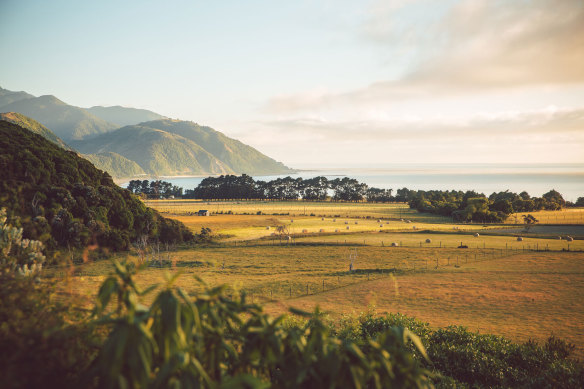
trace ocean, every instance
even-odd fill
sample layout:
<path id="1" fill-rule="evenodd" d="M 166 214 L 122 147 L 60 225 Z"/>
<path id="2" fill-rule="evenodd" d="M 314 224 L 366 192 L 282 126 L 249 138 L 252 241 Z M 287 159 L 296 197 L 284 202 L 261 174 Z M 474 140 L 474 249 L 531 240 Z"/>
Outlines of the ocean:
<path id="1" fill-rule="evenodd" d="M 578 197 L 584 197 L 584 164 L 515 164 L 511 165 L 495 164 L 437 164 L 431 165 L 403 164 L 376 168 L 366 167 L 352 167 L 348 168 L 326 167 L 301 170 L 294 174 L 263 176 L 253 176 L 254 179 L 267 181 L 286 176 L 308 178 L 319 176 L 324 176 L 330 179 L 346 177 L 354 178 L 372 187 L 391 189 L 407 188 L 417 190 L 472 190 L 489 195 L 493 193 L 507 190 L 518 193 L 526 191 L 532 196 L 540 196 L 553 188 L 562 194 L 564 199 L 575 202 Z M 194 189 L 205 177 L 151 177 L 147 179 L 161 179 L 186 189 Z M 120 185 L 126 187 L 127 181 Z"/>

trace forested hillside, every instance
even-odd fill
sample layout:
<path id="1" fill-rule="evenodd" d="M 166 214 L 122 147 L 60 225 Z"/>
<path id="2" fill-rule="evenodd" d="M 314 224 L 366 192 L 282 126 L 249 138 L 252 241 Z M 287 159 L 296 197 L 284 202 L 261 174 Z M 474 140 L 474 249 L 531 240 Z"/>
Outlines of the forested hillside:
<path id="1" fill-rule="evenodd" d="M 116 250 L 127 249 L 131 241 L 143 236 L 164 242 L 182 242 L 192 239 L 192 235 L 182 223 L 161 217 L 157 212 L 147 207 L 128 191 L 115 185 L 109 174 L 97 169 L 88 161 L 78 156 L 75 152 L 67 151 L 40 136 L 12 123 L 0 120 L 0 207 L 7 209 L 9 219 L 12 224 L 23 228 L 25 238 L 41 240 L 49 250 L 61 247 L 83 247 L 89 244 L 96 244 Z"/>

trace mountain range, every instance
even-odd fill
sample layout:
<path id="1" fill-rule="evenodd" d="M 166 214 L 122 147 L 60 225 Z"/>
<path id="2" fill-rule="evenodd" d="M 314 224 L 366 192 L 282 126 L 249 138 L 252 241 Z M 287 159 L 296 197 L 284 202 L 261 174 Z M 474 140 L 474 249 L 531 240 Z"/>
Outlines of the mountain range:
<path id="1" fill-rule="evenodd" d="M 118 106 L 107 107 L 95 106 L 87 109 L 70 105 L 51 95 L 36 97 L 24 92 L 15 92 L 0 88 L 0 112 L 6 112 L 0 119 L 12 122 L 39 134 L 64 148 L 71 147 L 99 168 L 106 171 L 115 178 L 130 178 L 143 175 L 156 176 L 224 174 L 243 174 L 256 175 L 289 173 L 293 170 L 256 150 L 211 128 L 188 121 L 173 120 L 152 111 Z"/>

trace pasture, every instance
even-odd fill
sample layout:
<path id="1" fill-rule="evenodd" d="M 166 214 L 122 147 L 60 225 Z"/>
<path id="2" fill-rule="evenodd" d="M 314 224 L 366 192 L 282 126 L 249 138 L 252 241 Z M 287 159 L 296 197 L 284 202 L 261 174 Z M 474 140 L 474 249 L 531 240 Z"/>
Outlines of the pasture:
<path id="1" fill-rule="evenodd" d="M 284 313 L 290 306 L 311 310 L 318 305 L 333 317 L 364 311 L 373 304 L 379 312 L 399 312 L 427 321 L 435 328 L 459 323 L 473 330 L 502 335 L 517 340 L 532 338 L 543 341 L 552 333 L 577 344 L 579 357 L 584 355 L 584 240 L 566 241 L 567 231 L 580 238 L 582 226 L 537 226 L 541 231 L 526 234 L 520 226 L 469 224 L 454 224 L 448 219 L 418 213 L 401 204 L 272 202 L 210 202 L 157 200 L 147 202 L 170 217 L 181 221 L 196 233 L 203 227 L 211 228 L 217 239 L 215 243 L 157 253 L 148 252 L 146 261 L 134 252 L 119 258 L 132 261 L 142 268 L 135 278 L 142 287 L 165 284 L 168 275 L 182 273 L 175 283 L 190 294 L 203 289 L 197 277 L 209 285 L 229 284 L 231 294 L 245 292 L 252 301 L 262 303 L 271 314 Z M 62 293 L 85 296 L 90 300 L 111 269 L 109 261 L 95 261 L 67 268 L 46 269 L 47 277 L 63 278 Z M 214 213 L 207 217 L 192 215 L 199 209 L 207 209 Z M 277 232 L 277 226 L 287 226 L 282 240 Z"/>
<path id="2" fill-rule="evenodd" d="M 543 224 L 574 225 L 584 225 L 584 208 L 565 208 L 561 210 L 551 211 L 541 211 L 522 213 L 516 213 L 511 215 L 505 222 L 509 224 L 522 224 L 524 215 L 531 214 L 538 220 L 539 224 Z"/>
<path id="3" fill-rule="evenodd" d="M 145 200 L 145 204 L 161 212 L 176 215 L 190 215 L 201 209 L 209 210 L 213 214 L 255 215 L 259 213 L 267 215 L 305 216 L 359 218 L 370 217 L 392 219 L 408 219 L 413 221 L 439 223 L 450 222 L 451 218 L 430 214 L 419 213 L 415 210 L 409 208 L 408 204 L 398 203 L 368 203 L 360 202 L 356 203 L 334 202 L 288 201 L 262 201 L 258 200 L 240 201 L 211 201 L 189 200 Z"/>

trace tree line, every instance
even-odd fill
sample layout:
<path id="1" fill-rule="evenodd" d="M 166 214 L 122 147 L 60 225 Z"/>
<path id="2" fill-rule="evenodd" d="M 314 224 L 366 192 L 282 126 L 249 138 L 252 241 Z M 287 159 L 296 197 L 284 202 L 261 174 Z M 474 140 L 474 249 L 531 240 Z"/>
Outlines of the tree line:
<path id="1" fill-rule="evenodd" d="M 346 177 L 332 179 L 322 176 L 307 179 L 287 177 L 279 178 L 269 181 L 256 180 L 244 174 L 240 176 L 232 175 L 223 175 L 216 177 L 206 177 L 196 188 L 184 190 L 164 181 L 131 181 L 127 189 L 137 194 L 143 193 L 150 197 L 168 196 L 208 200 L 305 200 L 309 201 L 392 202 L 408 203 L 411 209 L 452 217 L 455 221 L 494 222 L 502 222 L 511 214 L 517 212 L 531 212 L 541 210 L 558 210 L 568 206 L 584 206 L 584 197 L 580 197 L 575 204 L 566 201 L 559 192 L 552 190 L 540 197 L 532 197 L 525 191 L 518 194 L 510 191 L 496 192 L 489 196 L 473 191 L 437 190 L 428 191 L 403 188 L 395 190 L 372 187 L 355 179 Z"/>
<path id="2" fill-rule="evenodd" d="M 151 181 L 147 180 L 131 180 L 126 188 L 131 192 L 138 195 L 142 195 L 148 198 L 179 198 L 183 197 L 183 188 L 172 184 L 172 183 L 160 180 Z"/>

